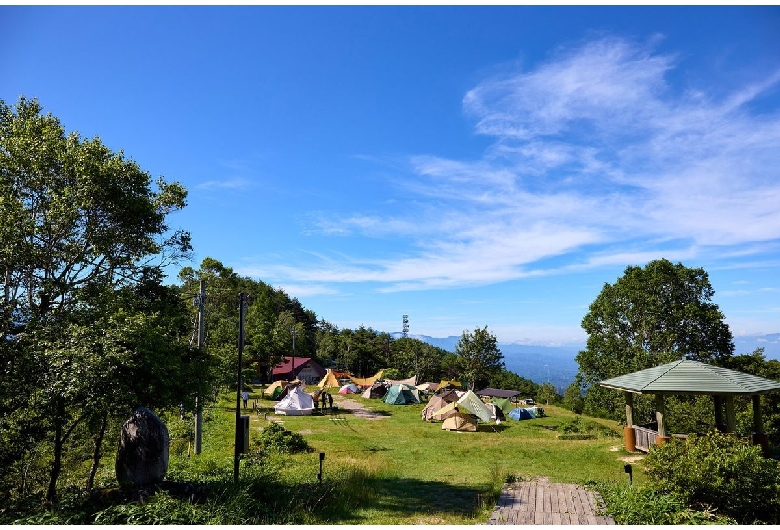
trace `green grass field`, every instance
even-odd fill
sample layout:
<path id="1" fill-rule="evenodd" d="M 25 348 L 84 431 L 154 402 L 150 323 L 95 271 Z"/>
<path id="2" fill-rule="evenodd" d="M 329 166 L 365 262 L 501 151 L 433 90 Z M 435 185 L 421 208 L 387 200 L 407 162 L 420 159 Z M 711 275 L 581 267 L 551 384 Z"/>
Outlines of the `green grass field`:
<path id="1" fill-rule="evenodd" d="M 508 478 L 530 479 L 546 476 L 550 481 L 582 484 L 590 481 L 620 483 L 629 481 L 620 458 L 628 455 L 622 448 L 621 427 L 615 422 L 583 417 L 578 426 L 580 431 L 595 435 L 594 439 L 572 440 L 559 439 L 560 427 L 572 423 L 576 415 L 558 407 L 544 406 L 548 417 L 522 421 L 507 420 L 499 425 L 481 424 L 477 433 L 442 431 L 440 422 L 428 423 L 421 420 L 420 413 L 425 404 L 396 406 L 351 395 L 347 397 L 387 416 L 376 420 L 360 418 L 341 407 L 337 415 L 279 416 L 273 414 L 274 401 L 263 399 L 259 391 L 250 395 L 259 399 L 260 413 L 243 412 L 250 417 L 250 446 L 272 419 L 281 421 L 285 429 L 303 435 L 312 452 L 282 456 L 274 460 L 272 468 L 275 487 L 295 492 L 288 502 L 292 511 L 297 506 L 306 515 L 289 519 L 313 524 L 472 524 L 486 522 L 502 485 Z M 204 431 L 204 447 L 202 455 L 171 454 L 171 467 L 175 474 L 199 476 L 211 469 L 216 473 L 232 472 L 235 395 L 224 394 L 210 413 Z M 322 487 L 317 482 L 320 451 L 325 453 Z M 251 472 L 252 458 L 249 454 L 241 464 L 241 475 Z M 634 485 L 645 481 L 639 465 L 635 466 Z M 293 498 L 308 495 L 309 499 Z"/>

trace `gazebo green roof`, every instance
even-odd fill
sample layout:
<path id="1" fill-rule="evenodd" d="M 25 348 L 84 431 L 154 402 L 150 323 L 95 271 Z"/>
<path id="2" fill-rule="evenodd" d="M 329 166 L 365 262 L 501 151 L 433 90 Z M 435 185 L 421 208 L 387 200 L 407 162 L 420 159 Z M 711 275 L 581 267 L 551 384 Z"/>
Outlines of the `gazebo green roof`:
<path id="1" fill-rule="evenodd" d="M 752 395 L 765 393 L 780 389 L 780 382 L 700 362 L 688 360 L 681 360 L 601 381 L 600 386 L 641 394 L 696 394 L 719 395 Z"/>

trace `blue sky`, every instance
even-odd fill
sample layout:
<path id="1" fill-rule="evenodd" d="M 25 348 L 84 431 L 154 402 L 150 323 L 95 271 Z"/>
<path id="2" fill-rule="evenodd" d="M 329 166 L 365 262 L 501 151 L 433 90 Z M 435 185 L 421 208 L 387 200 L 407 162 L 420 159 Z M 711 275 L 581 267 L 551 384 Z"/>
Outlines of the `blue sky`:
<path id="1" fill-rule="evenodd" d="M 776 7 L 135 7 L 0 7 L 0 98 L 11 104 L 22 94 L 36 98 L 68 128 L 122 150 L 151 174 L 182 182 L 190 191 L 187 209 L 172 216 L 171 226 L 192 231 L 197 266 L 206 255 L 297 296 L 303 305 L 339 327 L 370 326 L 381 331 L 400 331 L 402 314 L 409 314 L 411 333 L 443 337 L 487 325 L 500 341 L 571 345 L 586 339 L 579 323 L 605 282 L 614 282 L 627 267 L 663 257 L 708 270 L 718 303 L 735 335 L 780 333 L 780 8 Z"/>

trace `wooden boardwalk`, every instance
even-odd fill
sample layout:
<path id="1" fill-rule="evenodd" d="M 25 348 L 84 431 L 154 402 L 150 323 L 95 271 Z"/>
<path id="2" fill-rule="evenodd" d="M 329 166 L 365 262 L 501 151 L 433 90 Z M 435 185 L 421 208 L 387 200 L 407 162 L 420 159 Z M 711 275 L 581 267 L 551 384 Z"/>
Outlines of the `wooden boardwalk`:
<path id="1" fill-rule="evenodd" d="M 598 493 L 586 490 L 582 486 L 542 482 L 516 482 L 511 484 L 504 484 L 502 492 L 487 524 L 494 525 L 615 525 L 614 518 L 597 514 L 605 508 L 603 501 Z"/>

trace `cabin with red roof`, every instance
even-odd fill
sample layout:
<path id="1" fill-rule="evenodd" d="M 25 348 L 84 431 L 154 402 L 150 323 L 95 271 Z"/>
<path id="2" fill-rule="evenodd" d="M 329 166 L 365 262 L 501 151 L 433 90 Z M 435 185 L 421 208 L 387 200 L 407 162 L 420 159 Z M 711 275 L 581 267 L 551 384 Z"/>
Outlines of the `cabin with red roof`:
<path id="1" fill-rule="evenodd" d="M 273 367 L 273 381 L 282 380 L 292 381 L 296 378 L 308 384 L 315 384 L 321 380 L 326 374 L 326 370 L 313 359 L 304 357 L 291 357 L 285 356 L 280 363 Z"/>

